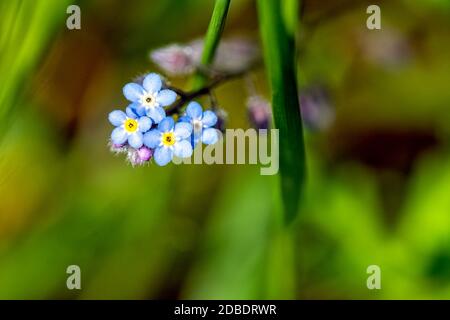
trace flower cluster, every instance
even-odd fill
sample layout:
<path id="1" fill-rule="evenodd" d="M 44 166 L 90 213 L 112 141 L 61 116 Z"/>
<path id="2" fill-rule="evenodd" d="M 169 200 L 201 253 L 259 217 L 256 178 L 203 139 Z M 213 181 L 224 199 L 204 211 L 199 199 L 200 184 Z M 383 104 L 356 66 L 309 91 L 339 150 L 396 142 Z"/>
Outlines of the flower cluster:
<path id="1" fill-rule="evenodd" d="M 108 117 L 111 124 L 115 127 L 111 134 L 111 151 L 118 153 L 127 153 L 127 159 L 133 165 L 141 165 L 147 163 L 153 158 L 157 165 L 163 166 L 169 163 L 174 156 L 182 158 L 191 157 L 193 149 L 198 143 L 213 144 L 218 141 L 218 135 L 214 127 L 218 121 L 217 115 L 211 110 L 204 111 L 199 103 L 193 101 L 188 104 L 185 112 L 176 114 L 179 119 L 176 123 L 173 116 L 166 116 L 166 108 L 173 104 L 177 99 L 177 94 L 172 90 L 165 88 L 163 80 L 159 74 L 151 73 L 143 78 L 142 83 L 135 82 L 126 84 L 123 89 L 124 96 L 130 103 L 125 111 L 117 110 L 111 112 Z"/>

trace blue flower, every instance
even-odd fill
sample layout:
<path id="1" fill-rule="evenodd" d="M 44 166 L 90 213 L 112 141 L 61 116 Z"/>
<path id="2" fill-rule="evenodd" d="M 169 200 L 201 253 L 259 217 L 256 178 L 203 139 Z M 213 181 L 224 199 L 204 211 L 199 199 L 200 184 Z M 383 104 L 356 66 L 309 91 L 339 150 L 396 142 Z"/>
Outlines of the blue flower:
<path id="1" fill-rule="evenodd" d="M 192 133 L 192 124 L 185 122 L 178 122 L 176 125 L 171 117 L 165 117 L 159 124 L 157 128 L 147 132 L 144 136 L 144 144 L 151 149 L 155 149 L 153 157 L 156 163 L 161 166 L 168 164 L 172 159 L 174 155 L 181 158 L 191 157 L 193 150 L 189 139 Z"/>
<path id="2" fill-rule="evenodd" d="M 150 73 L 144 78 L 142 86 L 136 83 L 129 83 L 124 86 L 123 93 L 127 100 L 132 102 L 129 107 L 134 110 L 140 116 L 146 115 L 152 119 L 156 123 L 161 122 L 165 117 L 165 112 L 163 108 L 172 104 L 176 99 L 176 94 L 174 91 L 166 89 L 162 90 L 162 81 L 160 76 L 154 73 Z"/>
<path id="3" fill-rule="evenodd" d="M 186 115 L 179 119 L 181 120 L 179 121 L 191 123 L 193 129 L 193 133 L 192 138 L 193 146 L 196 146 L 198 142 L 202 142 L 208 145 L 213 144 L 217 142 L 219 138 L 216 129 L 212 127 L 216 124 L 218 119 L 216 114 L 212 110 L 207 110 L 203 112 L 202 108 L 200 104 L 196 102 L 190 102 L 187 107 L 186 111 Z"/>
<path id="4" fill-rule="evenodd" d="M 143 144 L 143 133 L 147 132 L 151 127 L 152 123 L 151 119 L 145 116 L 140 117 L 130 112 L 125 113 L 119 110 L 115 110 L 110 113 L 108 118 L 111 124 L 117 127 L 112 131 L 111 136 L 111 140 L 113 144 L 118 145 L 124 145 L 127 141 L 129 145 L 134 148 L 140 148 Z"/>

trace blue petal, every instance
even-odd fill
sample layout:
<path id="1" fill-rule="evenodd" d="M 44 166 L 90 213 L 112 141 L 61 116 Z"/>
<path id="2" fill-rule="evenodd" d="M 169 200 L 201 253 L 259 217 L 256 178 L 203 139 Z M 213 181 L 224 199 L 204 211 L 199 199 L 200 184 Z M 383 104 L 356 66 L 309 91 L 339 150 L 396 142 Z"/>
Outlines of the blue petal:
<path id="1" fill-rule="evenodd" d="M 135 119 L 139 117 L 137 113 L 137 109 L 140 105 L 141 104 L 133 103 L 126 108 L 126 115 L 131 118 Z"/>
<path id="2" fill-rule="evenodd" d="M 125 130 L 121 127 L 118 127 L 114 129 L 111 134 L 111 139 L 114 144 L 122 144 L 126 142 L 127 138 L 127 134 Z"/>
<path id="3" fill-rule="evenodd" d="M 109 112 L 108 118 L 111 124 L 115 126 L 119 126 L 123 124 L 123 123 L 126 119 L 126 115 L 123 111 L 119 110 L 115 110 L 110 113 Z"/>
<path id="4" fill-rule="evenodd" d="M 174 155 L 178 157 L 183 158 L 189 157 L 192 155 L 193 151 L 193 149 L 191 143 L 187 140 L 181 140 L 183 141 L 176 142 L 174 146 Z"/>
<path id="5" fill-rule="evenodd" d="M 158 74 L 154 73 L 150 73 L 144 78 L 143 85 L 144 89 L 148 92 L 152 94 L 153 94 L 161 90 L 162 84 L 161 78 Z"/>
<path id="6" fill-rule="evenodd" d="M 154 157 L 155 162 L 160 166 L 164 166 L 169 163 L 172 159 L 173 155 L 173 152 L 171 148 L 165 147 L 160 147 L 155 150 Z"/>
<path id="7" fill-rule="evenodd" d="M 123 88 L 123 93 L 127 100 L 131 101 L 132 102 L 137 102 L 144 93 L 144 91 L 142 87 L 138 84 L 134 83 L 127 83 Z"/>
<path id="8" fill-rule="evenodd" d="M 189 137 L 191 135 L 192 131 L 192 126 L 190 123 L 186 122 L 180 122 L 175 125 L 174 133 L 177 139 L 185 139 Z"/>
<path id="9" fill-rule="evenodd" d="M 181 122 L 187 122 L 191 123 L 192 121 L 192 119 L 188 116 L 183 116 L 179 118 L 178 121 Z"/>
<path id="10" fill-rule="evenodd" d="M 203 115 L 202 122 L 204 127 L 206 128 L 214 126 L 217 122 L 218 119 L 216 114 L 212 111 L 208 110 L 203 113 Z"/>
<path id="11" fill-rule="evenodd" d="M 152 123 L 151 119 L 147 117 L 140 117 L 138 121 L 139 127 L 139 131 L 143 133 L 148 131 L 151 127 Z"/>
<path id="12" fill-rule="evenodd" d="M 135 111 L 136 109 L 136 115 L 137 113 L 138 117 L 143 116 L 145 116 L 147 112 L 147 111 L 144 106 L 143 107 L 140 103 L 136 108 Z"/>
<path id="13" fill-rule="evenodd" d="M 174 126 L 174 121 L 172 117 L 166 117 L 159 123 L 158 128 L 161 132 L 166 132 L 172 130 Z"/>
<path id="14" fill-rule="evenodd" d="M 194 101 L 189 103 L 186 110 L 186 114 L 192 118 L 193 119 L 200 119 L 202 115 L 202 108 L 200 104 Z"/>
<path id="15" fill-rule="evenodd" d="M 164 109 L 160 107 L 151 107 L 146 110 L 146 112 L 147 116 L 151 118 L 155 123 L 159 123 L 164 119 L 166 115 Z"/>
<path id="16" fill-rule="evenodd" d="M 171 90 L 166 90 L 161 90 L 158 94 L 156 98 L 156 101 L 162 106 L 168 106 L 175 102 L 177 96 L 175 92 Z"/>
<path id="17" fill-rule="evenodd" d="M 161 133 L 159 130 L 155 129 L 145 133 L 145 134 L 143 138 L 143 143 L 148 147 L 153 149 L 157 147 L 161 144 Z"/>
<path id="18" fill-rule="evenodd" d="M 128 136 L 128 141 L 129 145 L 134 148 L 140 148 L 143 144 L 143 135 L 141 132 L 137 131 Z"/>
<path id="19" fill-rule="evenodd" d="M 216 143 L 218 141 L 218 137 L 219 137 L 217 132 L 216 129 L 212 128 L 208 128 L 208 129 L 203 130 L 202 137 L 202 142 L 207 145 Z"/>

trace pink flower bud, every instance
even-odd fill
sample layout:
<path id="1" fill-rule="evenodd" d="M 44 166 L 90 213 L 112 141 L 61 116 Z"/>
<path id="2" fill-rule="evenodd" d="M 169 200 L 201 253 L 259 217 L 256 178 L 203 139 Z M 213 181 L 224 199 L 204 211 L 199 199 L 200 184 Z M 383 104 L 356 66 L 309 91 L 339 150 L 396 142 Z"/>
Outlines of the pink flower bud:
<path id="1" fill-rule="evenodd" d="M 218 46 L 212 67 L 213 71 L 219 71 L 229 73 L 239 72 L 247 69 L 256 64 L 256 63 L 261 57 L 260 49 L 256 41 L 242 37 L 232 37 L 234 38 L 223 39 Z M 201 57 L 204 45 L 203 40 L 194 40 L 188 45 L 191 49 L 191 58 L 195 65 L 200 65 Z"/>
<path id="2" fill-rule="evenodd" d="M 204 43 L 202 39 L 197 39 L 186 45 L 182 45 L 174 44 L 154 50 L 150 55 L 151 60 L 166 73 L 172 76 L 185 76 L 193 73 L 201 63 L 201 59 Z M 234 37 L 236 38 L 223 39 L 220 43 L 212 66 L 212 70 L 217 71 L 231 73 L 242 71 L 247 69 L 254 65 L 261 57 L 260 51 L 259 47 L 255 41 L 250 39 Z"/>
<path id="3" fill-rule="evenodd" d="M 128 151 L 128 146 L 125 144 L 115 144 L 111 142 L 109 142 L 110 151 L 116 154 L 120 154 L 125 153 Z"/>
<path id="4" fill-rule="evenodd" d="M 300 93 L 300 107 L 303 120 L 306 127 L 313 131 L 317 130 L 320 131 L 328 129 L 335 119 L 335 111 L 327 92 L 322 86 L 316 86 L 305 90 Z"/>
<path id="5" fill-rule="evenodd" d="M 253 40 L 240 37 L 226 39 L 220 42 L 216 55 L 213 66 L 214 69 L 230 73 L 240 72 L 254 66 L 261 57 L 260 50 L 258 44 Z"/>
<path id="6" fill-rule="evenodd" d="M 270 125 L 271 119 L 271 107 L 269 102 L 263 98 L 259 96 L 252 96 L 248 99 L 247 104 L 249 120 L 253 127 L 257 129 L 268 129 Z"/>
<path id="7" fill-rule="evenodd" d="M 149 161 L 151 158 L 153 154 L 153 150 L 149 148 L 144 146 L 137 150 L 138 156 L 141 161 Z"/>
<path id="8" fill-rule="evenodd" d="M 128 152 L 127 159 L 131 164 L 133 166 L 137 166 L 142 165 L 146 163 L 152 158 L 153 154 L 153 150 L 144 146 L 138 149 L 130 149 Z"/>
<path id="9" fill-rule="evenodd" d="M 150 55 L 151 60 L 165 72 L 169 75 L 174 76 L 178 76 L 189 75 L 195 71 L 196 63 L 194 63 L 192 48 L 188 46 L 182 46 L 174 44 L 152 51 Z"/>

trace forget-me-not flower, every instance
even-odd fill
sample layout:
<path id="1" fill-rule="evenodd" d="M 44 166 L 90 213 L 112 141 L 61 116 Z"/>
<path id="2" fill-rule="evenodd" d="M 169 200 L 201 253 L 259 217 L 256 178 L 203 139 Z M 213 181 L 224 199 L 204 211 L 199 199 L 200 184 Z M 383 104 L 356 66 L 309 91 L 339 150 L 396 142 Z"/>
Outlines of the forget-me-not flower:
<path id="1" fill-rule="evenodd" d="M 194 101 L 189 103 L 186 110 L 186 114 L 179 121 L 191 123 L 193 127 L 192 143 L 195 148 L 198 142 L 202 142 L 208 145 L 216 143 L 219 139 L 216 129 L 212 127 L 216 124 L 218 119 L 216 114 L 212 110 L 207 110 L 203 112 L 201 105 Z"/>
<path id="2" fill-rule="evenodd" d="M 148 147 L 155 150 L 153 156 L 153 158 L 158 165 L 163 166 L 169 163 L 172 159 L 174 155 L 181 158 L 191 157 L 193 151 L 192 146 L 189 140 L 192 132 L 192 125 L 187 122 L 179 122 L 175 124 L 173 118 L 169 117 L 165 117 L 159 124 L 157 128 L 147 132 L 144 136 L 144 144 Z"/>
<path id="3" fill-rule="evenodd" d="M 144 77 L 142 85 L 135 83 L 129 83 L 124 86 L 123 93 L 127 100 L 131 101 L 130 107 L 135 110 L 139 116 L 146 115 L 152 119 L 156 123 L 161 122 L 165 117 L 165 112 L 163 108 L 172 104 L 176 99 L 176 94 L 174 91 L 167 89 L 162 89 L 162 78 L 157 74 L 151 73 Z"/>
<path id="4" fill-rule="evenodd" d="M 111 140 L 113 144 L 118 145 L 124 145 L 127 141 L 129 145 L 134 148 L 140 148 L 143 144 L 143 133 L 147 132 L 151 127 L 152 121 L 149 117 L 145 116 L 139 117 L 131 112 L 125 113 L 119 110 L 115 110 L 110 113 L 108 118 L 109 118 L 110 123 L 116 127 L 111 134 Z"/>

